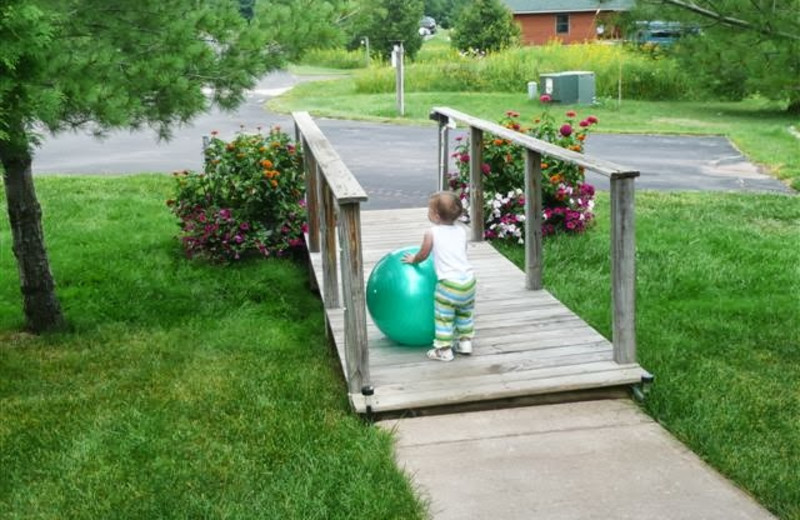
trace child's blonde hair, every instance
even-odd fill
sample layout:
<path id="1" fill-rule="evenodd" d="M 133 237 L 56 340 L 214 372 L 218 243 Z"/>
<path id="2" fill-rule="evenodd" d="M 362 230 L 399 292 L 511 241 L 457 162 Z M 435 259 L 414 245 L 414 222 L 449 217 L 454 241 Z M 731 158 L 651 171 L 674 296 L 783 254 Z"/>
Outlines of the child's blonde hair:
<path id="1" fill-rule="evenodd" d="M 448 224 L 452 224 L 463 214 L 463 207 L 460 198 L 454 193 L 450 191 L 441 191 L 435 193 L 430 197 L 429 202 L 430 206 L 440 218 L 443 223 Z"/>

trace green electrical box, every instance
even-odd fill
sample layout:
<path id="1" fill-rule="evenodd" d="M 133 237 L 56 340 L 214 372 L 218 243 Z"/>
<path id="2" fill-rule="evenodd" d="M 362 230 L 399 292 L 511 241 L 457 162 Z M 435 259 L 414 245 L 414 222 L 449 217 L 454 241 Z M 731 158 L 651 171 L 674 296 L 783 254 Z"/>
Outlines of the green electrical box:
<path id="1" fill-rule="evenodd" d="M 541 74 L 540 79 L 541 93 L 550 95 L 552 101 L 564 104 L 593 104 L 595 101 L 595 77 L 593 72 L 581 71 L 565 71 L 565 72 Z"/>

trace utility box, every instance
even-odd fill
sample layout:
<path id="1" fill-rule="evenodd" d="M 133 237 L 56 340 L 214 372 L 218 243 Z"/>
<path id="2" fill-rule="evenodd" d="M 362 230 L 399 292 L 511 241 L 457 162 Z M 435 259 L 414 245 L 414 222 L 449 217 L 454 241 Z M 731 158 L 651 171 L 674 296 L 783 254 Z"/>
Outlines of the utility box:
<path id="1" fill-rule="evenodd" d="M 567 104 L 593 104 L 595 101 L 595 76 L 593 72 L 583 71 L 565 71 L 565 72 L 542 74 L 540 76 L 540 82 L 543 94 L 547 94 L 551 97 L 552 101 Z"/>

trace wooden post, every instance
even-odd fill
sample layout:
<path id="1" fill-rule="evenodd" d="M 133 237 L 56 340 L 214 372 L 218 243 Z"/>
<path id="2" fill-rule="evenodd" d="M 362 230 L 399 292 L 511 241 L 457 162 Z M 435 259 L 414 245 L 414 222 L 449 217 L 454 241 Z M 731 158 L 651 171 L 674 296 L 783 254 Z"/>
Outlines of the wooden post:
<path id="1" fill-rule="evenodd" d="M 342 248 L 342 274 L 345 309 L 345 362 L 347 369 L 348 389 L 351 394 L 360 394 L 362 386 L 369 384 L 369 359 L 366 320 L 366 303 L 361 238 L 360 204 L 356 202 L 340 205 L 340 241 Z"/>
<path id="2" fill-rule="evenodd" d="M 443 118 L 439 123 L 438 141 L 439 145 L 439 156 L 438 169 L 439 175 L 438 190 L 445 190 L 449 189 L 448 174 L 449 150 L 449 131 L 447 118 Z"/>
<path id="3" fill-rule="evenodd" d="M 635 242 L 634 209 L 634 176 L 615 177 L 611 177 L 611 216 L 613 328 L 612 337 L 615 361 L 621 364 L 636 362 L 635 325 Z"/>
<path id="4" fill-rule="evenodd" d="M 402 41 L 399 41 L 395 47 L 396 57 L 396 81 L 397 111 L 400 116 L 405 116 L 404 93 L 404 47 Z"/>
<path id="5" fill-rule="evenodd" d="M 337 271 L 336 228 L 335 201 L 331 190 L 323 175 L 319 175 L 319 199 L 321 203 L 321 232 L 323 287 L 323 300 L 326 308 L 340 307 L 339 294 L 339 284 Z"/>
<path id="6" fill-rule="evenodd" d="M 308 246 L 310 252 L 320 252 L 320 225 L 318 187 L 319 175 L 316 158 L 313 155 L 304 138 L 303 145 L 304 161 L 306 176 L 306 208 L 308 228 Z"/>
<path id="7" fill-rule="evenodd" d="M 542 277 L 543 258 L 542 235 L 543 214 L 541 154 L 527 148 L 525 160 L 525 256 L 526 288 L 530 290 L 539 290 L 543 288 Z"/>
<path id="8" fill-rule="evenodd" d="M 483 131 L 477 128 L 470 126 L 470 216 L 472 231 L 472 240 L 477 242 L 484 241 L 484 207 L 482 179 L 483 174 L 482 169 Z"/>

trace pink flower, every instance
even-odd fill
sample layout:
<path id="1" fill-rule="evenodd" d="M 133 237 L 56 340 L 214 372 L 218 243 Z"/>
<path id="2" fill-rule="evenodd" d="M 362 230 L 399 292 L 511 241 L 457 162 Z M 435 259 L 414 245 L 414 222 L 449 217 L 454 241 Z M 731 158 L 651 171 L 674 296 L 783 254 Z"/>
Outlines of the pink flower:
<path id="1" fill-rule="evenodd" d="M 489 164 L 487 163 L 483 163 L 481 167 L 482 171 L 485 175 L 487 175 L 491 172 L 491 168 Z"/>
<path id="2" fill-rule="evenodd" d="M 565 124 L 561 126 L 560 130 L 559 130 L 562 136 L 567 137 L 571 135 L 573 130 L 572 131 L 572 126 L 568 124 Z"/>
<path id="3" fill-rule="evenodd" d="M 249 223 L 245 222 L 244 222 L 240 224 L 240 228 L 242 231 L 246 231 L 250 229 Z"/>
<path id="4" fill-rule="evenodd" d="M 245 240 L 244 239 L 241 235 L 237 234 L 238 235 L 235 235 L 234 239 L 237 243 L 241 243 Z"/>
<path id="5" fill-rule="evenodd" d="M 469 154 L 461 154 L 460 158 L 460 162 L 465 163 L 469 162 L 470 158 Z"/>
<path id="6" fill-rule="evenodd" d="M 590 125 L 589 121 L 587 120 L 583 120 L 578 124 L 582 127 L 586 127 Z"/>
<path id="7" fill-rule="evenodd" d="M 542 94 L 539 99 L 541 103 L 547 103 L 551 101 L 552 101 L 552 97 L 550 95 L 546 94 Z"/>
<path id="8" fill-rule="evenodd" d="M 230 210 L 226 209 L 221 209 L 219 212 L 219 217 L 223 219 L 229 219 L 231 215 L 231 214 Z"/>
<path id="9" fill-rule="evenodd" d="M 567 111 L 566 114 L 567 117 L 572 118 L 576 117 L 576 112 L 569 110 L 571 111 Z"/>
<path id="10" fill-rule="evenodd" d="M 587 117 L 587 121 L 591 124 L 595 124 L 599 122 L 598 118 L 596 116 L 592 115 L 591 115 Z"/>

